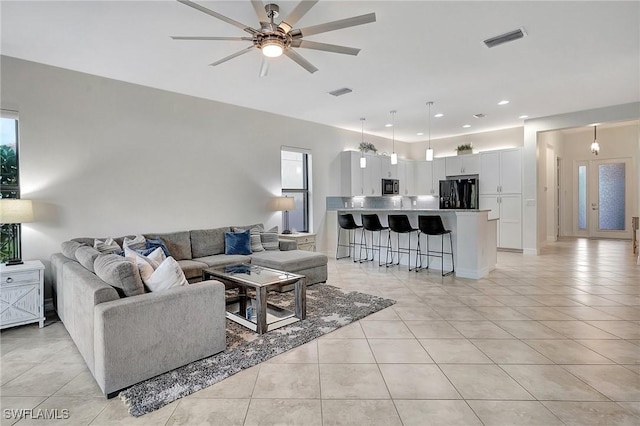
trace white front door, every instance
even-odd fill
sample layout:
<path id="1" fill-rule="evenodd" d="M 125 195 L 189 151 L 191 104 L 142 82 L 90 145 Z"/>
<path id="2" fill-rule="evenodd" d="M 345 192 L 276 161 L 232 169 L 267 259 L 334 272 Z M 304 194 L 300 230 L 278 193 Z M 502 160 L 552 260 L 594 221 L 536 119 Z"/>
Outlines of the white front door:
<path id="1" fill-rule="evenodd" d="M 631 237 L 631 213 L 630 198 L 631 176 L 631 159 L 594 160 L 576 162 L 574 171 L 575 183 L 574 187 L 575 191 L 574 204 L 576 213 L 574 217 L 574 231 L 576 235 L 581 236 L 600 238 L 613 238 L 626 239 Z"/>

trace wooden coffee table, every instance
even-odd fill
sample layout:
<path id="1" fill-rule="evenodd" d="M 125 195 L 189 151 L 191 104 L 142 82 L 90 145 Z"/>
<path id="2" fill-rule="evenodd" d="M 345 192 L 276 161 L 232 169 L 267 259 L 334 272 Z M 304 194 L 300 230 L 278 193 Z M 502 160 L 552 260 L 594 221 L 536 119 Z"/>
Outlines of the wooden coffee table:
<path id="1" fill-rule="evenodd" d="M 260 334 L 298 321 L 306 318 L 306 276 L 244 263 L 203 269 L 202 276 L 203 280 L 215 279 L 232 286 L 237 286 L 239 290 L 238 298 L 228 300 L 226 317 Z M 267 291 L 287 284 L 294 284 L 295 313 L 267 302 Z M 250 297 L 247 293 L 248 289 L 255 289 L 255 298 Z"/>

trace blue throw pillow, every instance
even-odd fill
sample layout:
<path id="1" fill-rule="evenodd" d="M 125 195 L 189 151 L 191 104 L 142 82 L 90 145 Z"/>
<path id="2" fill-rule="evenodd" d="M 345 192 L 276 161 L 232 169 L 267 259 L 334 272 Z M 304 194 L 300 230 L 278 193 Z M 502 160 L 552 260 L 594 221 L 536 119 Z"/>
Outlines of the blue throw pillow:
<path id="1" fill-rule="evenodd" d="M 225 254 L 230 255 L 248 255 L 252 253 L 250 243 L 250 230 L 245 230 L 247 231 L 234 233 L 235 232 L 225 232 Z"/>
<path id="2" fill-rule="evenodd" d="M 158 247 L 161 247 L 166 257 L 168 257 L 172 256 L 168 249 L 162 240 L 158 238 L 159 239 L 147 239 L 146 242 L 146 248 L 149 249 L 154 249 Z"/>

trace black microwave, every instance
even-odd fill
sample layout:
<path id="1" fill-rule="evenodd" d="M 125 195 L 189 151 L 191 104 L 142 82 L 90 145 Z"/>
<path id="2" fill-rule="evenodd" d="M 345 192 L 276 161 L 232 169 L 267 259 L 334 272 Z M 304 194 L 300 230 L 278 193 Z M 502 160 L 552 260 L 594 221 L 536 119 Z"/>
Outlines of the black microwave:
<path id="1" fill-rule="evenodd" d="M 382 195 L 399 195 L 399 180 L 397 179 L 382 179 Z"/>

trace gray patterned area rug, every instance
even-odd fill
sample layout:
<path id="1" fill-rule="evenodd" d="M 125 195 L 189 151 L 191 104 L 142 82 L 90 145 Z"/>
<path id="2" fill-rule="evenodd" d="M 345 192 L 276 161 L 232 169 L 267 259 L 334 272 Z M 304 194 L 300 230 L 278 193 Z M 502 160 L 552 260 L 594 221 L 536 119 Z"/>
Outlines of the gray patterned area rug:
<path id="1" fill-rule="evenodd" d="M 222 353 L 200 360 L 137 384 L 121 392 L 119 396 L 129 408 L 130 414 L 137 417 L 158 409 L 178 399 L 219 382 L 232 375 L 262 362 L 346 325 L 392 305 L 396 301 L 358 292 L 346 292 L 338 288 L 325 284 L 318 284 L 307 289 L 307 318 L 287 326 L 259 335 L 227 319 L 227 349 Z M 293 292 L 281 293 L 271 292 L 268 299 L 270 303 L 292 310 L 294 306 Z"/>

